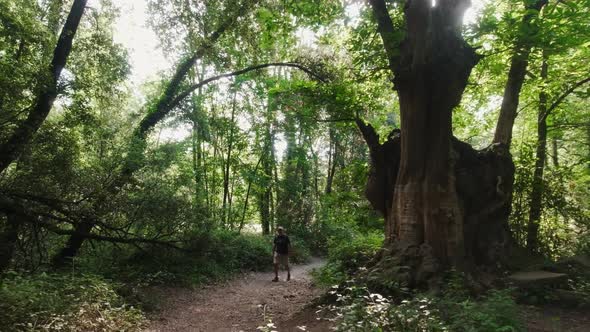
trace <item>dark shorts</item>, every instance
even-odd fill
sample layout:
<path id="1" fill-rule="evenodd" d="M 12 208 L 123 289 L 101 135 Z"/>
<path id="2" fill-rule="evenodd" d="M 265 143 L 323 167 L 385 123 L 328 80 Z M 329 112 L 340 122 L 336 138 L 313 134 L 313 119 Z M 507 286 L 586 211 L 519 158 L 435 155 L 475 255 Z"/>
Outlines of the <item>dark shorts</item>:
<path id="1" fill-rule="evenodd" d="M 288 266 L 289 264 L 288 258 L 289 258 L 288 254 L 280 254 L 276 252 L 275 251 L 273 258 L 273 263 L 275 264 L 279 264 L 284 266 Z"/>

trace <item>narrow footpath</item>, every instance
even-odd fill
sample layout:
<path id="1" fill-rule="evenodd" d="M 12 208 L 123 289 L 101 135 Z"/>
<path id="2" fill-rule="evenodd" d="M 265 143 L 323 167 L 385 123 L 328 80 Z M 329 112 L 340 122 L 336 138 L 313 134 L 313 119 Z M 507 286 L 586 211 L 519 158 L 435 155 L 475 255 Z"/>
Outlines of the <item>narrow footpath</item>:
<path id="1" fill-rule="evenodd" d="M 271 282 L 274 275 L 270 272 L 259 272 L 247 274 L 224 283 L 214 285 L 200 289 L 192 290 L 184 288 L 163 288 L 156 290 L 162 302 L 162 310 L 155 314 L 145 332 L 167 332 L 176 331 L 205 332 L 219 332 L 257 331 L 257 326 L 266 325 L 270 319 L 279 326 L 290 319 L 296 314 L 301 312 L 308 303 L 321 294 L 321 290 L 315 287 L 312 283 L 310 273 L 314 268 L 318 268 L 325 264 L 324 260 L 313 258 L 309 264 L 292 266 L 291 281 L 285 281 L 286 272 L 280 271 L 280 282 Z"/>

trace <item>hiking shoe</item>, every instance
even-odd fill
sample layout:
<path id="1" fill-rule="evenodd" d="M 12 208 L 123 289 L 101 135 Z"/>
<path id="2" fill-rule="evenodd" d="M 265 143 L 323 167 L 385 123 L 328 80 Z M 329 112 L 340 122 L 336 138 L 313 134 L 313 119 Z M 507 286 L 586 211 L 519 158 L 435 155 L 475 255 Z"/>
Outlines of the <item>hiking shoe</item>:
<path id="1" fill-rule="evenodd" d="M 278 282 L 279 281 L 278 277 L 274 277 L 276 278 L 272 279 L 272 282 Z"/>

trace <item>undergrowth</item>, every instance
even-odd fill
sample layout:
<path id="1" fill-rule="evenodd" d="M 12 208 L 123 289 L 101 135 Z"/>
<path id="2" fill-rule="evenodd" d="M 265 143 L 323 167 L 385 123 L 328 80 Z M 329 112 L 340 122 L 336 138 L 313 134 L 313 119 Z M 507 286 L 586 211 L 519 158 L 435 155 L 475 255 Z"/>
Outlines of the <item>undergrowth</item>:
<path id="1" fill-rule="evenodd" d="M 382 246 L 383 240 L 383 233 L 375 232 L 362 233 L 358 232 L 350 236 L 342 238 L 333 237 L 328 240 L 328 261 L 326 265 L 320 269 L 313 272 L 312 274 L 315 280 L 319 285 L 328 286 L 344 282 L 349 276 L 368 264 Z"/>
<path id="2" fill-rule="evenodd" d="M 149 247 L 139 251 L 122 252 L 118 247 L 108 246 L 97 250 L 101 255 L 87 254 L 78 259 L 76 264 L 79 270 L 87 271 L 127 283 L 144 285 L 171 284 L 187 286 L 193 286 L 226 280 L 243 271 L 268 271 L 272 269 L 272 236 L 265 236 L 254 234 L 242 234 L 226 231 L 212 231 L 212 232 L 193 235 L 186 245 L 187 252 L 159 247 Z M 297 238 L 292 238 L 294 252 L 290 259 L 292 263 L 305 263 L 311 255 L 306 243 Z"/>
<path id="3" fill-rule="evenodd" d="M 145 320 L 141 311 L 126 304 L 124 299 L 114 290 L 118 285 L 95 275 L 82 275 L 74 276 L 66 274 L 49 274 L 43 273 L 31 276 L 11 272 L 4 275 L 0 285 L 0 330 L 5 331 L 140 331 Z"/>
<path id="4" fill-rule="evenodd" d="M 18 272 L 11 271 L 0 276 L 0 331 L 133 331 L 140 330 L 144 321 L 143 311 L 158 310 L 161 299 L 148 290 L 152 286 L 161 284 L 191 287 L 226 280 L 243 271 L 267 271 L 272 269 L 272 237 L 223 231 L 214 231 L 207 234 L 194 235 L 187 243 L 187 251 L 150 247 L 139 250 L 121 247 L 110 244 L 97 244 L 93 247 L 88 247 L 73 261 L 72 265 L 63 270 L 50 273 L 31 273 L 23 270 Z M 293 246 L 296 250 L 291 260 L 295 262 L 304 262 L 309 259 L 310 253 L 305 243 L 294 237 Z"/>
<path id="5" fill-rule="evenodd" d="M 358 271 L 367 271 L 367 266 L 382 246 L 383 236 L 380 232 L 358 232 L 348 232 L 348 235 L 330 239 L 327 246 L 328 262 L 324 267 L 312 273 L 316 283 L 326 287 L 333 285 L 326 300 L 332 302 L 322 307 L 321 312 L 332 320 L 337 331 L 379 331 L 423 331 L 427 332 L 446 331 L 472 332 L 479 331 L 524 331 L 512 289 L 504 290 L 490 290 L 486 293 L 476 296 L 469 291 L 471 284 L 465 275 L 451 270 L 444 278 L 443 287 L 437 296 L 430 293 L 416 293 L 392 281 L 385 289 L 388 294 L 380 294 L 366 284 L 367 279 L 358 280 L 354 278 Z"/>
<path id="6" fill-rule="evenodd" d="M 349 281 L 346 287 L 335 286 L 330 293 L 336 297 L 336 303 L 322 307 L 321 311 L 333 321 L 336 331 L 365 332 L 397 331 L 406 332 L 428 332 L 451 331 L 465 332 L 494 331 L 525 331 L 524 326 L 520 320 L 519 313 L 510 290 L 491 290 L 483 296 L 478 298 L 466 297 L 461 293 L 446 292 L 441 296 L 434 296 L 426 294 L 415 294 L 411 297 L 403 298 L 387 297 L 377 293 L 370 292 L 367 287 L 358 285 L 353 281 Z"/>

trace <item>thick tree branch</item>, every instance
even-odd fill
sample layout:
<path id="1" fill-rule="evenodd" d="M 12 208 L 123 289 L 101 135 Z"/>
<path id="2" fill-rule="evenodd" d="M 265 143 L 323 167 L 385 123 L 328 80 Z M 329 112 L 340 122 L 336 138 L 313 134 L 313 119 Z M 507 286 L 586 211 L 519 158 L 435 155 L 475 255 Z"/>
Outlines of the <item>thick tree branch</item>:
<path id="1" fill-rule="evenodd" d="M 59 235 L 72 235 L 81 237 L 88 239 L 118 243 L 135 244 L 140 243 L 161 245 L 183 251 L 189 251 L 174 244 L 176 241 L 164 241 L 156 239 L 151 239 L 132 237 L 127 238 L 108 236 L 82 232 L 78 232 L 74 229 L 70 230 L 61 228 L 54 224 L 41 220 L 44 218 L 51 219 L 60 222 L 73 223 L 67 218 L 61 217 L 45 212 L 35 211 L 15 200 L 0 196 L 0 210 L 7 214 L 11 214 L 21 216 L 23 221 L 39 226 Z"/>
<path id="2" fill-rule="evenodd" d="M 379 136 L 371 124 L 366 124 L 361 118 L 355 118 L 355 122 L 361 133 L 371 152 L 374 153 L 379 146 L 380 146 L 379 141 Z"/>
<path id="3" fill-rule="evenodd" d="M 369 0 L 372 9 L 373 15 L 377 23 L 377 30 L 381 36 L 388 60 L 391 72 L 394 73 L 397 67 L 399 60 L 398 44 L 396 41 L 396 32 L 393 23 L 389 14 L 384 0 Z"/>
<path id="4" fill-rule="evenodd" d="M 0 173 L 4 171 L 20 154 L 26 145 L 30 142 L 37 131 L 45 120 L 51 109 L 54 101 L 58 94 L 57 83 L 63 69 L 71 52 L 73 40 L 86 6 L 87 0 L 75 0 L 73 3 L 57 43 L 49 70 L 49 75 L 40 75 L 47 78 L 48 82 L 42 82 L 42 88 L 36 100 L 35 105 L 29 113 L 25 121 L 21 124 L 17 128 L 5 143 L 0 146 Z"/>
<path id="5" fill-rule="evenodd" d="M 163 241 L 154 239 L 138 238 L 122 238 L 118 237 L 106 236 L 96 234 L 80 232 L 76 232 L 75 230 L 69 230 L 63 229 L 57 226 L 50 223 L 38 221 L 32 221 L 37 225 L 46 229 L 56 234 L 61 235 L 78 236 L 83 237 L 86 239 L 116 243 L 131 244 L 136 244 L 140 243 L 147 244 L 151 244 L 169 247 L 178 250 L 186 252 L 191 252 L 184 248 L 175 245 L 173 241 Z"/>

